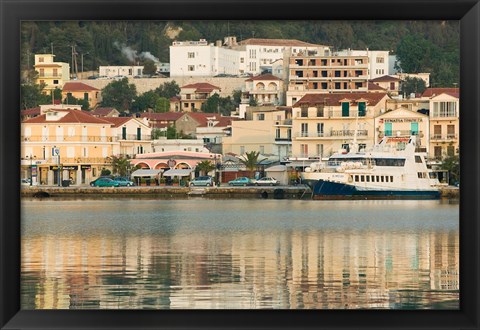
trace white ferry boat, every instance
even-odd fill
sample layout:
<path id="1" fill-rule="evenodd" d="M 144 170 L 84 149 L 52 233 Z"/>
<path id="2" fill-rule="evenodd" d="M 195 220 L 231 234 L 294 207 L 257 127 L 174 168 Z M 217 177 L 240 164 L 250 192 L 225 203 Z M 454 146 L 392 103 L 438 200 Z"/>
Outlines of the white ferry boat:
<path id="1" fill-rule="evenodd" d="M 326 163 L 319 162 L 313 163 L 302 172 L 302 178 L 312 189 L 314 199 L 437 199 L 441 196 L 437 186 L 439 182 L 433 172 L 427 167 L 424 154 L 415 152 L 416 144 L 416 135 L 402 139 L 385 137 L 368 152 L 362 150 L 355 152 L 356 142 L 352 147 L 352 152 L 343 151 L 332 155 Z M 389 143 L 390 141 L 395 139 L 395 143 Z"/>

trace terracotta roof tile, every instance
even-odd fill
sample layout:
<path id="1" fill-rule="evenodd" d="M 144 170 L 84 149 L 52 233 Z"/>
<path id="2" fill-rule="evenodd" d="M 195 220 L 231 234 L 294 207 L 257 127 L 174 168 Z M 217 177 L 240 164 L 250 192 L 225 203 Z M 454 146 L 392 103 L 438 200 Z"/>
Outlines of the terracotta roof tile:
<path id="1" fill-rule="evenodd" d="M 371 82 L 368 82 L 368 90 L 371 91 L 385 91 L 387 90 L 383 88 L 378 85 Z"/>
<path id="2" fill-rule="evenodd" d="M 99 89 L 93 87 L 83 83 L 79 82 L 67 82 L 63 87 L 63 91 L 75 92 L 76 91 L 99 91 Z"/>
<path id="3" fill-rule="evenodd" d="M 103 119 L 113 124 L 114 126 L 112 127 L 118 127 L 133 119 L 134 121 L 134 118 L 132 117 L 104 117 Z"/>
<path id="4" fill-rule="evenodd" d="M 105 116 L 116 109 L 112 107 L 99 107 L 92 111 L 92 114 L 101 116 Z"/>
<path id="5" fill-rule="evenodd" d="M 185 114 L 181 112 L 175 112 L 155 113 L 150 113 L 146 112 L 148 113 L 143 113 L 139 116 L 142 118 L 147 118 L 148 120 L 159 121 L 175 121 L 179 118 Z"/>
<path id="6" fill-rule="evenodd" d="M 104 124 L 111 124 L 111 123 L 103 119 L 93 116 L 85 111 L 75 110 L 55 109 L 51 109 L 58 112 L 68 112 L 66 115 L 58 120 L 46 120 L 46 114 L 41 115 L 24 121 L 24 123 L 81 123 Z"/>
<path id="7" fill-rule="evenodd" d="M 221 88 L 208 83 L 196 83 L 194 84 L 190 84 L 180 87 L 182 89 L 186 88 L 197 89 L 212 91 L 215 89 L 221 90 Z"/>
<path id="8" fill-rule="evenodd" d="M 422 97 L 431 97 L 439 95 L 444 93 L 450 95 L 454 97 L 459 98 L 459 92 L 460 94 L 459 88 L 427 88 L 422 95 Z"/>
<path id="9" fill-rule="evenodd" d="M 35 115 L 39 115 L 40 113 L 40 107 L 34 107 L 36 108 L 32 108 L 21 110 L 21 114 L 22 116 Z"/>
<path id="10" fill-rule="evenodd" d="M 374 82 L 396 82 L 401 80 L 397 78 L 387 75 L 379 77 L 378 77 L 371 80 L 369 81 Z"/>
<path id="11" fill-rule="evenodd" d="M 185 113 L 186 116 L 189 116 L 199 123 L 199 127 L 207 127 L 208 125 L 209 118 L 215 117 L 214 121 L 218 121 L 218 123 L 214 126 L 217 127 L 225 127 L 231 125 L 231 121 L 239 119 L 236 117 L 226 117 L 216 114 L 195 112 L 197 113 Z"/>
<path id="12" fill-rule="evenodd" d="M 308 94 L 304 95 L 301 99 L 294 104 L 293 107 L 299 107 L 303 105 L 309 105 L 313 106 L 319 104 L 324 104 L 328 106 L 339 106 L 341 102 L 339 101 L 346 99 L 351 100 L 354 104 L 358 100 L 362 99 L 367 100 L 369 105 L 376 105 L 388 94 L 384 93 L 369 93 L 359 92 L 357 93 L 338 93 L 324 94 L 326 93 L 318 94 Z"/>
<path id="13" fill-rule="evenodd" d="M 269 73 L 265 74 L 263 74 L 253 77 L 247 79 L 246 81 L 266 80 L 281 80 L 281 79 Z"/>

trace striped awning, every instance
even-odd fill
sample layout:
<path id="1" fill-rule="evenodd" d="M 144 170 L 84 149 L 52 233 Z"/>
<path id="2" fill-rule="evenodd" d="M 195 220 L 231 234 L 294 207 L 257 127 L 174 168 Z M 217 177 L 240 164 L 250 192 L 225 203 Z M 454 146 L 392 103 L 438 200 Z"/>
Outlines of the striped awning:
<path id="1" fill-rule="evenodd" d="M 190 175 L 193 170 L 194 169 L 171 169 L 165 172 L 164 172 L 163 176 L 171 176 L 169 177 L 177 176 L 181 177 L 188 176 Z"/>
<path id="2" fill-rule="evenodd" d="M 131 177 L 153 177 L 158 175 L 164 170 L 160 169 L 138 169 L 131 174 Z"/>

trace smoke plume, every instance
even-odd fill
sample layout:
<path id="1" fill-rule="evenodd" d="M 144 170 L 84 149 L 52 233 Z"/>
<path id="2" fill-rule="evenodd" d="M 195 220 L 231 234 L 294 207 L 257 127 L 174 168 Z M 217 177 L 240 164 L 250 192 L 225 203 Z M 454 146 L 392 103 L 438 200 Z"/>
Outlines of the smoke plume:
<path id="1" fill-rule="evenodd" d="M 134 62 L 138 59 L 147 59 L 151 60 L 155 62 L 160 62 L 158 58 L 157 58 L 148 51 L 143 52 L 139 54 L 138 53 L 138 52 L 130 47 L 125 45 L 126 44 L 121 44 L 115 40 L 114 45 L 130 62 Z"/>

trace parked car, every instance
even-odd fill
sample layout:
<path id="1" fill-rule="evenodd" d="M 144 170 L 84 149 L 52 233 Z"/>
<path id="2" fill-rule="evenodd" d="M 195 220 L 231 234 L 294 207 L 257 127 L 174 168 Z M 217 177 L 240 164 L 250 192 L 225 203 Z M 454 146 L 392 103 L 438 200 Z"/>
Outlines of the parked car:
<path id="1" fill-rule="evenodd" d="M 90 181 L 90 186 L 95 187 L 118 187 L 119 185 L 119 183 L 110 178 L 106 177 L 101 177 L 91 182 Z"/>
<path id="2" fill-rule="evenodd" d="M 200 176 L 190 181 L 190 186 L 213 186 L 213 178 L 209 176 Z"/>
<path id="3" fill-rule="evenodd" d="M 270 177 L 264 177 L 255 181 L 255 185 L 258 186 L 270 186 L 279 185 L 280 183 L 279 181 L 274 178 Z"/>
<path id="4" fill-rule="evenodd" d="M 119 183 L 119 186 L 134 186 L 135 184 L 135 183 L 127 178 L 123 177 L 117 177 L 112 180 Z"/>
<path id="5" fill-rule="evenodd" d="M 29 178 L 22 178 L 21 181 L 21 185 L 27 185 L 29 186 L 31 182 Z"/>
<path id="6" fill-rule="evenodd" d="M 235 179 L 228 182 L 229 185 L 232 186 L 248 186 L 253 184 L 253 180 L 247 177 L 239 177 Z"/>

